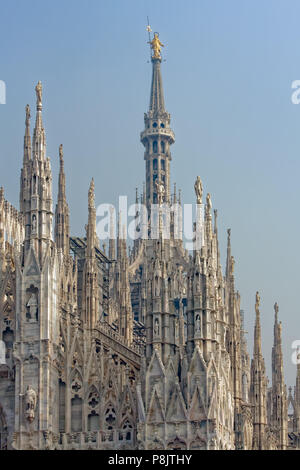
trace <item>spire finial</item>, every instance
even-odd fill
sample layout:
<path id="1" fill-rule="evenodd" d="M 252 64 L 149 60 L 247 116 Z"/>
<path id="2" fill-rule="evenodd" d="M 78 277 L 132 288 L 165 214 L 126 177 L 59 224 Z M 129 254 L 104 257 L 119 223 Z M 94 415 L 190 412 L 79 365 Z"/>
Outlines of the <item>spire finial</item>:
<path id="1" fill-rule="evenodd" d="M 30 123 L 30 118 L 31 116 L 30 111 L 30 107 L 28 103 L 25 108 L 26 116 L 25 122 L 26 128 L 26 130 L 29 129 Z"/>
<path id="2" fill-rule="evenodd" d="M 37 105 L 37 109 L 41 109 L 42 107 L 42 84 L 39 80 L 35 88 L 36 93 Z"/>
<path id="3" fill-rule="evenodd" d="M 259 315 L 260 298 L 260 297 L 259 293 L 257 290 L 256 295 L 255 310 L 257 315 Z"/>
<path id="4" fill-rule="evenodd" d="M 211 198 L 210 193 L 207 193 L 206 200 L 206 202 L 207 214 L 210 215 L 212 206 Z"/>
<path id="5" fill-rule="evenodd" d="M 25 126 L 24 145 L 24 156 L 23 161 L 24 163 L 31 158 L 31 145 L 30 126 L 30 120 L 31 116 L 30 111 L 30 107 L 28 103 L 25 108 L 25 112 L 26 116 L 25 121 Z"/>
<path id="6" fill-rule="evenodd" d="M 59 149 L 60 167 L 61 166 L 62 168 L 64 163 L 63 154 L 63 144 L 60 144 Z"/>
<path id="7" fill-rule="evenodd" d="M 276 301 L 274 305 L 275 317 L 275 322 L 277 325 L 278 321 L 278 317 L 279 307 L 277 302 Z"/>
<path id="8" fill-rule="evenodd" d="M 94 178 L 92 178 L 89 189 L 88 196 L 88 204 L 89 208 L 95 209 L 95 195 L 94 190 L 95 192 Z"/>
<path id="9" fill-rule="evenodd" d="M 214 209 L 214 231 L 216 234 L 218 230 L 217 223 L 217 219 L 218 213 L 217 209 Z"/>
<path id="10" fill-rule="evenodd" d="M 202 182 L 200 176 L 197 176 L 197 178 L 194 185 L 194 189 L 196 194 L 197 204 L 202 204 L 203 187 Z"/>
<path id="11" fill-rule="evenodd" d="M 261 339 L 260 318 L 260 312 L 259 308 L 260 304 L 260 296 L 258 290 L 256 293 L 255 307 L 256 317 L 254 333 L 254 354 L 259 355 L 261 355 Z"/>

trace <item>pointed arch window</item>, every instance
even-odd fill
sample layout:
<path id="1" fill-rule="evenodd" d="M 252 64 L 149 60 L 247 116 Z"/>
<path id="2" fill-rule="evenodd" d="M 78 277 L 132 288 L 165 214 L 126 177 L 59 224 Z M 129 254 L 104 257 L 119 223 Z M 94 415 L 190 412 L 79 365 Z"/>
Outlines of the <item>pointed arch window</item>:
<path id="1" fill-rule="evenodd" d="M 75 396 L 71 401 L 71 428 L 72 432 L 81 432 L 82 430 L 82 399 L 77 396 Z"/>
<path id="2" fill-rule="evenodd" d="M 158 166 L 158 160 L 155 158 L 153 161 L 153 170 L 157 170 Z"/>
<path id="3" fill-rule="evenodd" d="M 108 430 L 112 430 L 115 425 L 116 421 L 116 414 L 114 406 L 111 404 L 110 404 L 106 407 L 105 418 L 105 423 Z"/>
<path id="4" fill-rule="evenodd" d="M 158 143 L 155 139 L 155 141 L 153 141 L 153 152 L 154 154 L 158 153 Z"/>
<path id="5" fill-rule="evenodd" d="M 88 416 L 88 431 L 95 431 L 99 430 L 100 426 L 99 421 L 99 416 L 93 409 L 92 411 Z"/>
<path id="6" fill-rule="evenodd" d="M 65 403 L 66 387 L 65 383 L 60 379 L 59 380 L 59 431 L 61 432 L 65 432 Z"/>
<path id="7" fill-rule="evenodd" d="M 161 141 L 161 151 L 164 155 L 165 151 L 165 142 L 163 141 Z"/>
<path id="8" fill-rule="evenodd" d="M 162 171 L 165 171 L 165 160 L 163 159 L 161 159 L 161 167 Z"/>

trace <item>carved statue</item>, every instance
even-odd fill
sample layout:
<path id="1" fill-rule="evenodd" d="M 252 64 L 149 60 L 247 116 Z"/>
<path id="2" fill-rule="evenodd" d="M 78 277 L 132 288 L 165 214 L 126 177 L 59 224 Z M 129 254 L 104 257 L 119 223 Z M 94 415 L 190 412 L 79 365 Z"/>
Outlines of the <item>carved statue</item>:
<path id="1" fill-rule="evenodd" d="M 197 314 L 195 323 L 196 325 L 196 332 L 200 332 L 200 326 L 201 328 L 200 322 L 200 318 L 199 314 Z"/>
<path id="2" fill-rule="evenodd" d="M 160 51 L 161 51 L 161 47 L 165 47 L 164 46 L 159 39 L 158 34 L 156 33 L 154 33 L 154 37 L 152 41 L 148 42 L 150 44 L 153 51 L 153 55 L 152 57 L 156 59 L 157 57 L 157 59 L 161 58 Z"/>
<path id="3" fill-rule="evenodd" d="M 234 273 L 235 261 L 233 256 L 231 256 L 230 270 L 230 274 L 233 275 Z"/>
<path id="4" fill-rule="evenodd" d="M 94 208 L 95 206 L 95 196 L 94 191 L 95 187 L 94 183 L 94 179 L 92 178 L 88 194 L 88 204 L 89 208 Z"/>
<path id="5" fill-rule="evenodd" d="M 35 88 L 37 101 L 37 106 L 41 106 L 42 104 L 42 86 L 41 81 L 39 81 Z"/>
<path id="6" fill-rule="evenodd" d="M 156 180 L 155 183 L 157 193 L 158 203 L 160 206 L 163 202 L 163 199 L 165 194 L 165 190 L 164 185 L 160 183 Z"/>
<path id="7" fill-rule="evenodd" d="M 25 417 L 30 423 L 34 420 L 37 401 L 37 395 L 35 391 L 31 386 L 27 386 L 26 392 L 25 395 Z"/>
<path id="8" fill-rule="evenodd" d="M 32 293 L 27 304 L 28 309 L 29 307 L 30 319 L 33 320 L 37 319 L 37 314 L 38 308 L 37 297 L 35 293 Z"/>
<path id="9" fill-rule="evenodd" d="M 63 158 L 63 146 L 64 145 L 60 144 L 59 149 L 59 155 L 61 161 Z"/>
<path id="10" fill-rule="evenodd" d="M 27 127 L 29 124 L 30 116 L 31 118 L 30 111 L 30 107 L 27 103 L 25 110 L 26 110 L 26 119 L 25 123 Z"/>
<path id="11" fill-rule="evenodd" d="M 197 176 L 194 187 L 196 195 L 197 200 L 197 204 L 202 204 L 202 200 L 203 190 L 202 182 L 200 178 L 200 176 Z"/>
<path id="12" fill-rule="evenodd" d="M 160 280 L 158 276 L 156 276 L 155 279 L 154 288 L 154 292 L 156 297 L 159 297 L 161 292 L 160 287 Z"/>
<path id="13" fill-rule="evenodd" d="M 179 320 L 177 317 L 175 320 L 175 338 L 178 338 L 179 336 Z"/>
<path id="14" fill-rule="evenodd" d="M 277 315 L 279 311 L 279 307 L 276 301 L 274 305 L 274 310 L 276 314 Z"/>
<path id="15" fill-rule="evenodd" d="M 207 212 L 210 213 L 212 206 L 210 193 L 208 193 L 206 198 Z"/>
<path id="16" fill-rule="evenodd" d="M 36 232 L 37 226 L 36 217 L 34 214 L 32 217 L 32 232 Z"/>
<path id="17" fill-rule="evenodd" d="M 158 318 L 156 318 L 154 324 L 154 332 L 157 337 L 159 334 L 159 322 Z"/>
<path id="18" fill-rule="evenodd" d="M 256 293 L 256 297 L 255 310 L 257 314 L 259 312 L 260 298 L 258 290 Z"/>

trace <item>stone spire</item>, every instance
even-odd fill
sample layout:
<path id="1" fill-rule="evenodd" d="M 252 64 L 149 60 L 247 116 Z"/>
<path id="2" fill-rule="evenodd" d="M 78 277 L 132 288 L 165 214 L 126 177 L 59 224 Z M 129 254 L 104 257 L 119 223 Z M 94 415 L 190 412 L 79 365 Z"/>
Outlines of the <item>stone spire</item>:
<path id="1" fill-rule="evenodd" d="M 300 433 L 300 349 L 299 346 L 296 352 L 297 366 L 296 380 L 296 384 L 294 388 L 294 402 L 292 399 L 294 411 L 294 431 L 298 433 Z"/>
<path id="2" fill-rule="evenodd" d="M 129 281 L 128 260 L 126 246 L 126 242 L 125 225 L 122 230 L 120 225 L 118 230 L 123 231 L 122 236 L 120 240 L 120 252 L 118 258 L 118 264 L 117 268 L 118 276 L 118 283 L 119 305 L 120 309 L 119 314 L 119 320 L 118 324 L 120 333 L 126 340 L 131 345 L 133 334 L 133 318 L 131 300 L 130 285 Z"/>
<path id="3" fill-rule="evenodd" d="M 261 340 L 260 311 L 259 312 L 260 298 L 258 291 L 256 297 L 255 309 L 256 313 L 256 318 L 254 334 L 254 347 L 253 358 L 251 364 L 251 375 L 250 398 L 251 403 L 253 407 L 253 449 L 258 450 L 264 450 L 266 446 L 265 434 L 267 422 L 266 395 L 267 383 L 264 360 L 262 355 Z"/>
<path id="4" fill-rule="evenodd" d="M 29 127 L 30 111 L 29 106 L 26 106 L 25 135 L 24 142 L 24 152 L 23 167 L 21 171 L 20 192 L 20 209 L 25 219 L 25 256 L 31 246 L 35 247 L 37 257 L 42 261 L 43 256 L 48 247 L 49 241 L 52 241 L 52 220 L 53 216 L 52 207 L 52 174 L 51 170 L 50 159 L 46 157 L 46 144 L 45 133 L 42 121 L 42 87 L 41 82 L 38 82 L 36 89 L 37 104 L 36 109 L 36 121 L 33 135 L 32 158 L 30 158 L 31 147 L 30 140 L 30 131 Z"/>
<path id="5" fill-rule="evenodd" d="M 94 179 L 92 178 L 89 189 L 88 194 L 88 214 L 87 237 L 87 248 L 88 256 L 94 256 L 95 247 L 99 247 L 99 243 L 96 232 L 96 218 L 95 195 L 95 188 Z"/>
<path id="6" fill-rule="evenodd" d="M 23 159 L 23 168 L 21 169 L 20 188 L 20 211 L 23 212 L 25 211 L 25 207 L 24 207 L 26 195 L 26 184 L 27 178 L 28 164 L 31 158 L 31 154 L 32 150 L 31 146 L 30 123 L 31 114 L 30 113 L 30 108 L 27 103 L 25 110 L 26 114 L 25 123 L 24 148 Z"/>
<path id="7" fill-rule="evenodd" d="M 160 66 L 161 62 L 161 58 L 156 58 L 152 57 L 152 65 L 153 63 L 152 72 L 152 80 L 151 85 L 150 102 L 149 111 L 153 112 L 153 114 L 165 113 L 165 108 L 163 88 L 161 72 Z"/>
<path id="8" fill-rule="evenodd" d="M 62 143 L 59 147 L 59 151 L 60 167 L 58 185 L 58 196 L 55 214 L 55 241 L 58 249 L 62 250 L 65 255 L 68 255 L 69 251 L 69 209 L 66 198 L 65 185 L 64 159 L 63 156 L 63 148 Z"/>
<path id="9" fill-rule="evenodd" d="M 287 398 L 286 387 L 284 382 L 283 365 L 282 342 L 281 338 L 282 326 L 278 321 L 278 312 L 279 310 L 277 301 L 274 306 L 275 315 L 274 328 L 274 342 L 272 350 L 272 389 L 271 393 L 272 399 L 272 413 L 271 417 L 272 421 L 272 427 L 276 433 L 278 441 L 278 448 L 285 451 L 287 444 Z"/>
<path id="10" fill-rule="evenodd" d="M 31 119 L 30 108 L 28 104 L 27 104 L 25 109 L 26 111 L 25 127 L 24 144 L 24 157 L 23 164 L 29 160 L 30 160 L 31 156 L 31 144 L 30 125 L 30 117 Z"/>
<path id="11" fill-rule="evenodd" d="M 161 72 L 160 68 L 161 62 L 160 48 L 162 45 L 159 40 L 156 32 L 154 38 L 150 43 L 154 52 L 151 58 L 152 66 L 152 79 L 150 97 L 150 104 L 148 112 L 144 117 L 145 129 L 141 134 L 141 141 L 145 148 L 144 158 L 146 161 L 146 205 L 149 212 L 152 204 L 158 204 L 158 199 L 156 180 L 163 186 L 165 190 L 164 202 L 170 202 L 170 162 L 171 158 L 170 149 L 170 145 L 175 142 L 175 137 L 173 132 L 170 127 L 170 115 L 165 109 Z"/>
<path id="12" fill-rule="evenodd" d="M 99 301 L 100 297 L 99 282 L 99 276 L 100 274 L 98 268 L 96 254 L 96 248 L 99 244 L 96 233 L 96 217 L 95 198 L 94 189 L 95 191 L 94 179 L 92 179 L 90 185 L 88 193 L 88 223 L 86 227 L 86 236 L 87 240 L 86 255 L 84 270 L 84 282 L 83 305 L 84 321 L 89 328 L 93 328 L 99 319 L 99 312 L 100 308 Z"/>
<path id="13" fill-rule="evenodd" d="M 255 306 L 256 318 L 254 334 L 254 357 L 258 357 L 262 358 L 261 339 L 261 335 L 260 314 L 259 307 L 260 303 L 260 299 L 259 292 L 256 292 L 256 301 Z"/>
<path id="14" fill-rule="evenodd" d="M 113 208 L 111 206 L 110 213 L 110 229 L 109 248 L 109 257 L 111 260 L 115 260 L 116 256 L 116 252 L 115 231 L 115 226 L 114 215 L 115 213 Z"/>
<path id="15" fill-rule="evenodd" d="M 226 278 L 228 279 L 230 275 L 231 256 L 231 228 L 227 229 L 227 250 L 226 267 Z"/>
<path id="16" fill-rule="evenodd" d="M 36 94 L 36 119 L 34 131 L 33 136 L 33 158 L 40 160 L 44 160 L 46 157 L 46 148 L 45 131 L 43 126 L 42 117 L 42 85 L 40 81 L 39 81 L 35 88 Z"/>

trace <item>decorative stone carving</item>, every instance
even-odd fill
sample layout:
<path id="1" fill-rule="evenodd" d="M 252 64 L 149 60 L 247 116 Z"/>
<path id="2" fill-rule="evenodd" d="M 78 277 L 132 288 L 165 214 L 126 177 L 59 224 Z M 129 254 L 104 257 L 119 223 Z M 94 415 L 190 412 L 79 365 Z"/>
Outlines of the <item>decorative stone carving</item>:
<path id="1" fill-rule="evenodd" d="M 27 304 L 28 312 L 28 317 L 29 321 L 37 321 L 38 307 L 37 297 L 35 293 L 32 293 Z"/>
<path id="2" fill-rule="evenodd" d="M 24 398 L 25 412 L 25 419 L 31 423 L 34 420 L 35 416 L 35 411 L 37 403 L 37 394 L 35 390 L 30 386 L 27 386 L 27 387 Z"/>
<path id="3" fill-rule="evenodd" d="M 202 204 L 202 200 L 203 190 L 202 182 L 200 178 L 200 176 L 197 176 L 194 187 L 196 195 L 197 204 Z"/>

